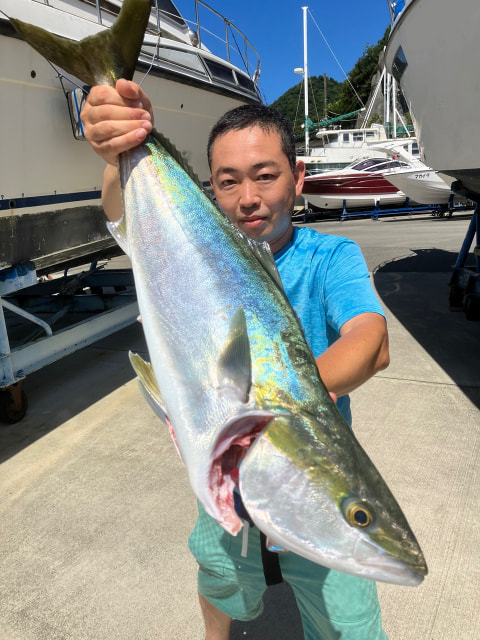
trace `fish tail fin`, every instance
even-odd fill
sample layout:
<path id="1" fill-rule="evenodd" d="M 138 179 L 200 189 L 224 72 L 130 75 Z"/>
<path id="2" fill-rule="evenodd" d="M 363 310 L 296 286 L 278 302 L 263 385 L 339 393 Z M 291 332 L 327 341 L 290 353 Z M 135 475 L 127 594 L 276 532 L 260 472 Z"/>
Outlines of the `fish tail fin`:
<path id="1" fill-rule="evenodd" d="M 77 42 L 57 36 L 39 27 L 11 18 L 10 21 L 19 34 L 38 52 L 44 57 L 89 85 L 107 84 L 113 86 L 118 78 L 132 79 L 141 47 L 151 8 L 151 0 L 125 0 L 119 15 L 111 29 L 104 30 Z"/>

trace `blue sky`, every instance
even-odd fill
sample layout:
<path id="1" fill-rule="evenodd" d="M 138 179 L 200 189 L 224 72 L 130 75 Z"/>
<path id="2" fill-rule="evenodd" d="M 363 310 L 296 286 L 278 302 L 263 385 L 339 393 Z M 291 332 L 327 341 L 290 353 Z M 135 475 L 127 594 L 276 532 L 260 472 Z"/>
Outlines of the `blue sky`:
<path id="1" fill-rule="evenodd" d="M 337 60 L 346 73 L 351 70 L 368 45 L 377 43 L 390 23 L 389 13 L 386 0 L 313 0 L 303 3 L 290 0 L 207 0 L 207 4 L 230 20 L 246 35 L 258 52 L 262 65 L 260 85 L 267 103 L 271 103 L 288 89 L 301 81 L 301 77 L 293 73 L 294 67 L 303 67 L 303 17 L 302 6 L 309 6 L 308 24 L 308 70 L 310 76 L 326 74 L 341 82 L 345 79 Z M 173 0 L 185 18 L 193 18 L 193 0 Z M 330 51 L 318 29 L 320 29 L 334 55 Z"/>

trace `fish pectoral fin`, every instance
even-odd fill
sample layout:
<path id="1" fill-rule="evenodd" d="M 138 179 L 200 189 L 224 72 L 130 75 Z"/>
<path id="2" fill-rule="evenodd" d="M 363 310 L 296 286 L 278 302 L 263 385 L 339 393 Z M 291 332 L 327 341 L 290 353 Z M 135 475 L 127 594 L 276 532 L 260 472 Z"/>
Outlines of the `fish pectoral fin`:
<path id="1" fill-rule="evenodd" d="M 128 238 L 127 233 L 126 216 L 124 215 L 117 221 L 107 221 L 107 229 L 126 255 L 130 257 L 130 251 Z"/>
<path id="2" fill-rule="evenodd" d="M 166 424 L 168 428 L 178 454 L 183 462 L 183 457 L 177 442 L 176 436 L 171 422 L 168 416 L 164 402 L 151 364 L 145 361 L 137 354 L 129 351 L 129 359 L 137 375 L 137 380 L 141 393 L 157 416 Z"/>
<path id="3" fill-rule="evenodd" d="M 217 375 L 219 388 L 225 390 L 234 391 L 241 401 L 247 402 L 249 396 L 252 380 L 252 369 L 249 337 L 248 339 L 247 325 L 244 311 L 242 307 L 239 307 L 231 319 L 228 335 L 217 362 Z"/>
<path id="4" fill-rule="evenodd" d="M 129 359 L 137 375 L 137 380 L 142 394 L 158 417 L 165 423 L 169 423 L 167 412 L 165 406 L 151 363 L 146 362 L 141 356 L 129 351 Z"/>

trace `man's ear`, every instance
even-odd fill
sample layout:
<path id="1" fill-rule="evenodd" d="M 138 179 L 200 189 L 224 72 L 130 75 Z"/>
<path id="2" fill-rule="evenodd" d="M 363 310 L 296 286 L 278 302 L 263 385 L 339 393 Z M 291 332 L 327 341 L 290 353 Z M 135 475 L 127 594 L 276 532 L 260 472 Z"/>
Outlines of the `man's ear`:
<path id="1" fill-rule="evenodd" d="M 305 175 L 306 168 L 304 162 L 300 160 L 296 162 L 294 173 L 295 182 L 296 186 L 296 196 L 300 196 L 302 193 L 304 183 Z"/>

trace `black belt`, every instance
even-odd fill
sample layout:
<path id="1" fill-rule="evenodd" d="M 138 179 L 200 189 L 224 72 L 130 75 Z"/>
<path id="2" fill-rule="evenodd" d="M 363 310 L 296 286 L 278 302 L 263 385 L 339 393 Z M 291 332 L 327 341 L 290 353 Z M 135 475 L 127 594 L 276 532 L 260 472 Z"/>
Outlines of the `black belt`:
<path id="1" fill-rule="evenodd" d="M 267 586 L 283 583 L 283 579 L 279 559 L 279 554 L 268 550 L 266 543 L 266 535 L 260 531 L 260 537 L 261 553 L 264 576 Z M 234 501 L 235 509 L 240 518 L 248 523 L 249 526 L 255 526 L 248 513 L 238 492 L 234 490 Z"/>

